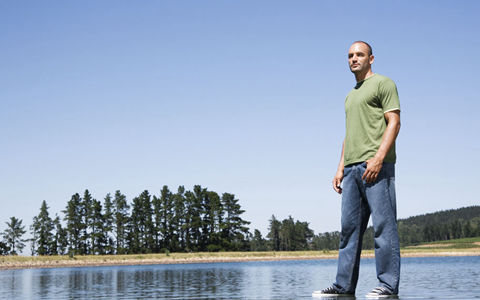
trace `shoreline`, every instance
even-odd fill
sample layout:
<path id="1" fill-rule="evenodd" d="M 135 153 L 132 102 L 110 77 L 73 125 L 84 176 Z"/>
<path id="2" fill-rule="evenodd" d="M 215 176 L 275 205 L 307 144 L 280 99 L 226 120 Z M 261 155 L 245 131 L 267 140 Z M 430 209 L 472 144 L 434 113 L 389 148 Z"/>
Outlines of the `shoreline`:
<path id="1" fill-rule="evenodd" d="M 0 257 L 0 271 L 6 270 L 25 269 L 54 268 L 89 267 L 106 266 L 123 266 L 146 265 L 187 264 L 212 263 L 228 263 L 243 262 L 266 261 L 309 260 L 330 259 L 337 259 L 339 251 L 287 251 L 275 252 L 269 251 L 267 252 L 223 252 L 209 253 L 205 252 L 195 253 L 149 254 L 115 255 L 99 255 L 77 256 L 70 258 L 66 256 L 8 256 Z M 471 248 L 467 249 L 401 249 L 401 257 L 437 257 L 460 256 L 480 256 L 480 248 Z M 373 258 L 374 254 L 373 250 L 364 250 L 361 257 L 364 258 Z"/>

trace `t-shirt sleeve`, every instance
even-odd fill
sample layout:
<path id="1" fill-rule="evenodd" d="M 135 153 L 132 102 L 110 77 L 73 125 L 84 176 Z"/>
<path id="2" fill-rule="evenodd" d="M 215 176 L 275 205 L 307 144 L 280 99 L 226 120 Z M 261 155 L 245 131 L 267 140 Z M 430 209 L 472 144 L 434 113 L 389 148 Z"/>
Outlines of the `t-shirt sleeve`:
<path id="1" fill-rule="evenodd" d="M 392 80 L 388 79 L 389 80 L 384 80 L 379 86 L 379 96 L 383 110 L 384 113 L 394 110 L 400 110 L 400 106 L 398 92 L 395 84 Z"/>

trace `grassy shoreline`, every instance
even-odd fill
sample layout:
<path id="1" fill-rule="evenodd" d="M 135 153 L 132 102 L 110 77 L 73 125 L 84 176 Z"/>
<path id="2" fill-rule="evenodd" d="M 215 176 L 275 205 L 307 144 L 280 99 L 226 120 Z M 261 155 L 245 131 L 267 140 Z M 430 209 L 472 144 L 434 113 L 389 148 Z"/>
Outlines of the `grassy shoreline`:
<path id="1" fill-rule="evenodd" d="M 201 263 L 224 262 L 270 261 L 291 260 L 337 259 L 338 251 L 283 251 L 279 252 L 269 251 L 264 252 L 218 252 L 180 253 L 160 254 L 141 254 L 119 255 L 97 255 L 75 256 L 73 259 L 68 256 L 8 256 L 0 257 L 0 270 L 15 269 L 44 268 L 75 267 L 100 266 L 135 265 L 170 264 L 182 264 Z M 466 248 L 440 247 L 433 247 L 428 245 L 425 247 L 409 247 L 401 250 L 402 257 L 478 256 L 480 256 L 480 245 L 477 247 Z M 374 257 L 374 250 L 366 250 L 362 251 L 362 258 Z"/>

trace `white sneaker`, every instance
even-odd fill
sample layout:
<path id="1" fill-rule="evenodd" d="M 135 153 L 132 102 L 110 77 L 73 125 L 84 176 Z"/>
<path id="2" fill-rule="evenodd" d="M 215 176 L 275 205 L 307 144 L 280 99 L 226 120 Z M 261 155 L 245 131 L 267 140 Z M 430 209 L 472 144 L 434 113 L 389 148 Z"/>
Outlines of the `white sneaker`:
<path id="1" fill-rule="evenodd" d="M 366 295 L 367 298 L 397 298 L 397 295 L 390 292 L 387 288 L 381 287 L 377 287 L 367 294 Z"/>
<path id="2" fill-rule="evenodd" d="M 340 293 L 333 285 L 329 287 L 319 291 L 315 291 L 312 293 L 312 297 L 322 297 L 320 298 L 329 297 L 347 297 L 345 296 L 351 297 L 355 295 L 351 294 L 345 293 Z"/>

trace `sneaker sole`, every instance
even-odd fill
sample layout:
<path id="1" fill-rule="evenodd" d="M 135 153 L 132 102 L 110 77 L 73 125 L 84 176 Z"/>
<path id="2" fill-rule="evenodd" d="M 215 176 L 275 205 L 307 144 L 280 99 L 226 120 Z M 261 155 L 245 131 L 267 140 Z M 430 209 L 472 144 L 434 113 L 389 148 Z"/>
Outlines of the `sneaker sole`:
<path id="1" fill-rule="evenodd" d="M 317 292 L 314 291 L 312 294 L 312 297 L 315 298 L 323 298 L 330 297 L 343 298 L 347 298 L 351 299 L 354 298 L 354 295 L 350 294 L 324 294 L 319 291 Z"/>
<path id="2" fill-rule="evenodd" d="M 398 299 L 398 295 L 370 295 L 368 294 L 364 297 L 371 299 L 380 299 L 378 298 L 386 299 L 390 298 L 391 299 Z"/>

